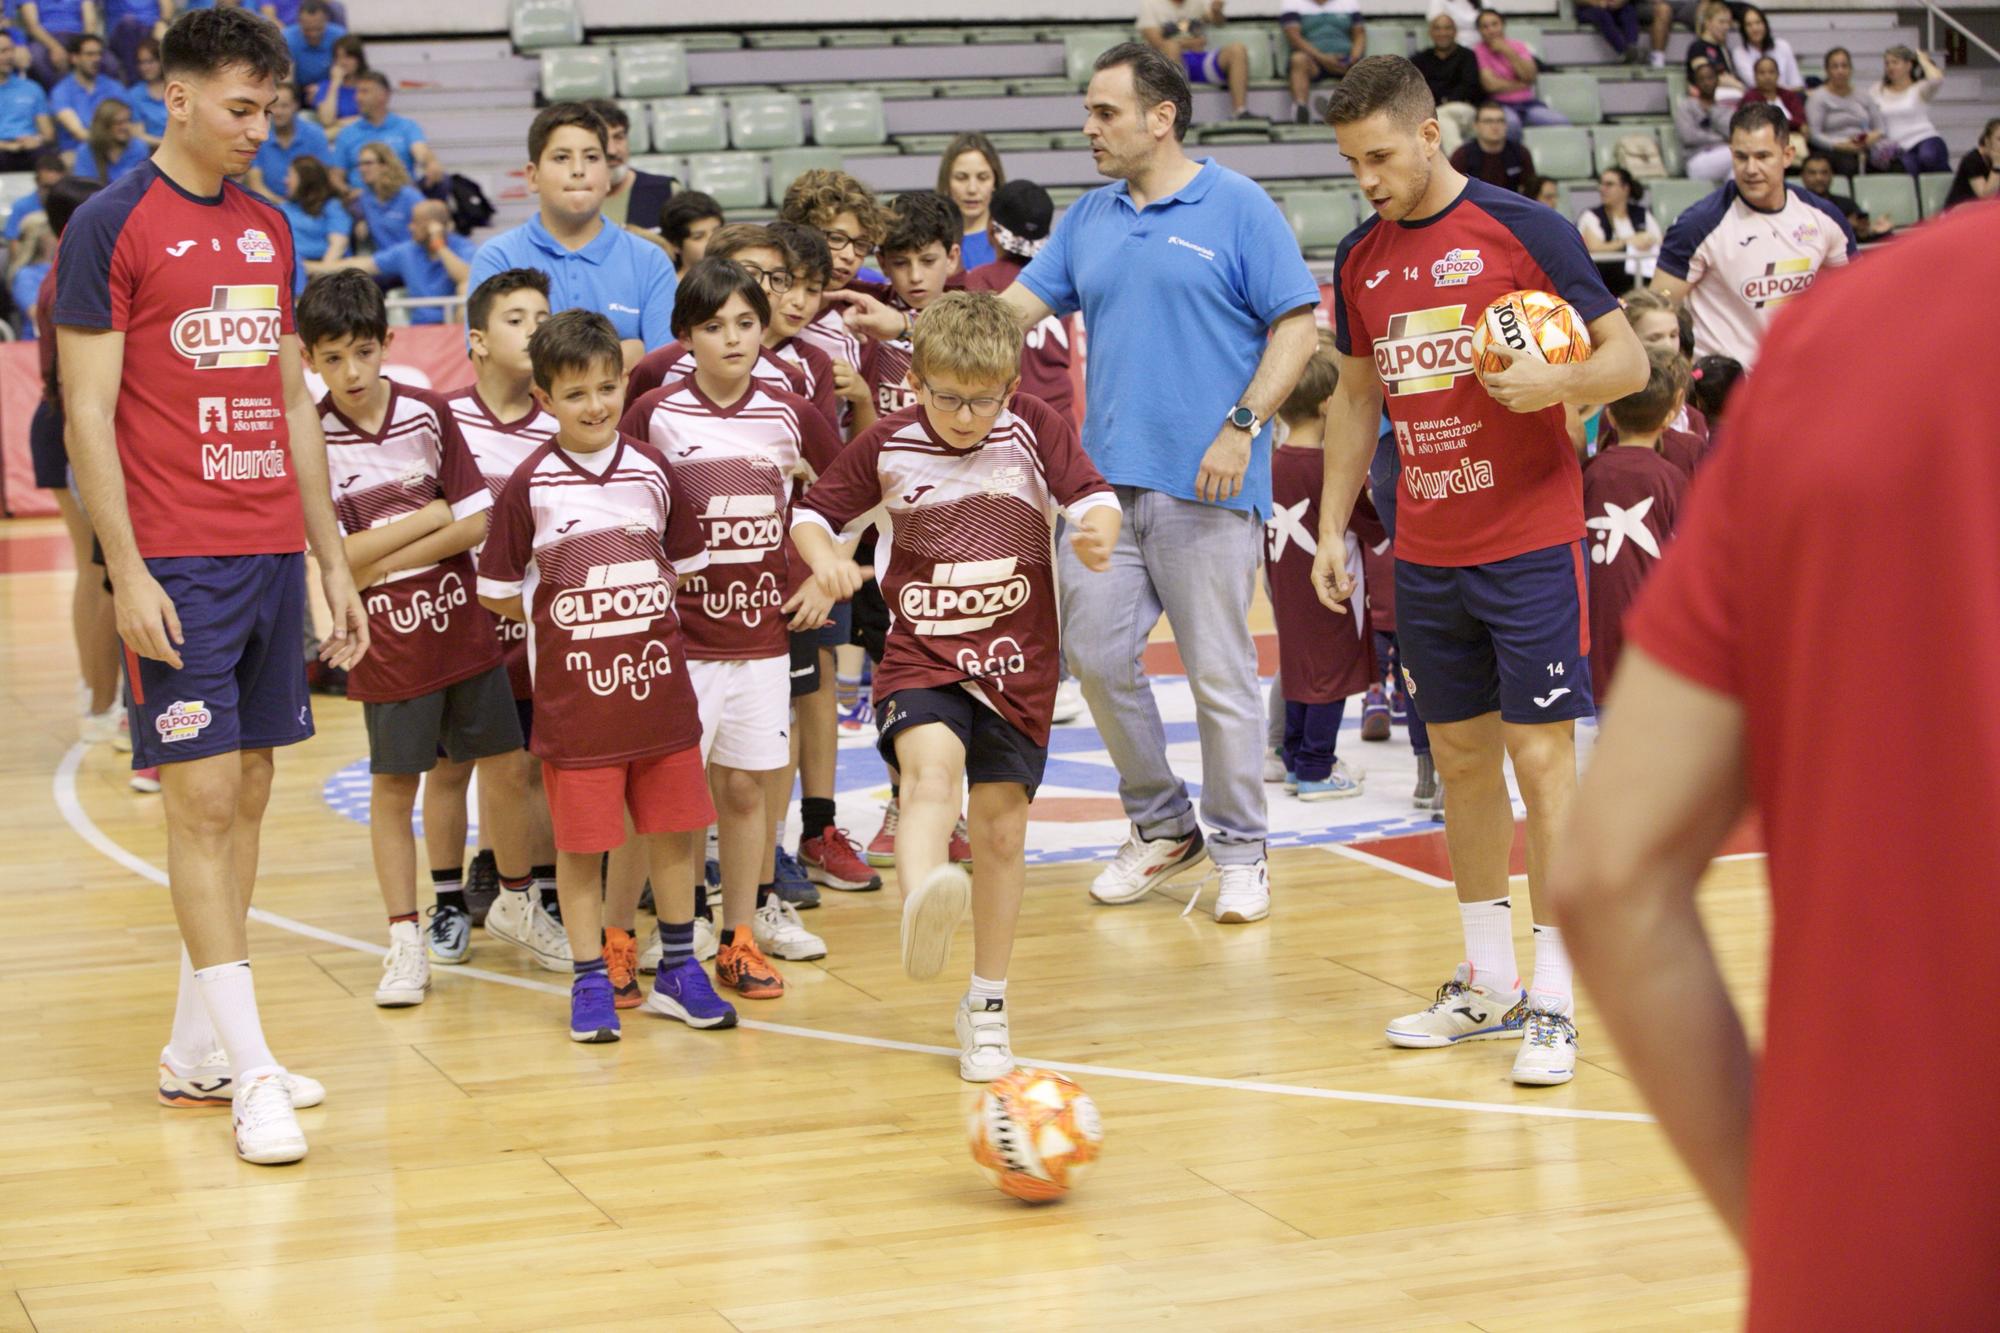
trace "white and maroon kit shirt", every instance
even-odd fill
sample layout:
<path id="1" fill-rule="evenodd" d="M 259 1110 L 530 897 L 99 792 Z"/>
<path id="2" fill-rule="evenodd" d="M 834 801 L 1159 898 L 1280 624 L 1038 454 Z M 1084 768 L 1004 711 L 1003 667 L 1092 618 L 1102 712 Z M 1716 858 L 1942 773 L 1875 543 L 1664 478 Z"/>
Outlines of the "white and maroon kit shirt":
<path id="1" fill-rule="evenodd" d="M 757 383 L 778 391 L 796 394 L 805 398 L 831 422 L 837 422 L 839 402 L 835 394 L 830 360 L 819 360 L 825 371 L 816 381 L 801 359 L 780 355 L 775 349 L 762 348 L 750 374 Z M 657 388 L 692 376 L 697 368 L 693 352 L 684 342 L 676 341 L 648 354 L 637 363 L 628 377 L 626 401 L 630 404 Z"/>
<path id="2" fill-rule="evenodd" d="M 387 381 L 391 398 L 378 431 L 364 432 L 337 407 L 331 392 L 319 403 L 335 512 L 344 537 L 405 518 L 441 497 L 451 506 L 454 522 L 488 511 L 493 499 L 443 399 L 432 392 Z M 476 600 L 476 572 L 469 552 L 462 552 L 437 563 L 394 573 L 362 592 L 371 634 L 371 650 L 350 674 L 348 697 L 364 702 L 412 700 L 500 665 L 501 657 L 489 614 Z"/>
<path id="3" fill-rule="evenodd" d="M 696 513 L 676 494 L 668 462 L 651 446 L 622 435 L 612 447 L 589 454 L 571 454 L 552 442 L 536 451 L 502 490 L 479 562 L 479 595 L 497 600 L 520 595 L 528 616 L 536 721 L 531 749 L 556 768 L 610 767 L 699 747 L 701 734 L 697 701 L 689 682 L 674 595 L 675 580 L 705 569 L 708 559 Z"/>
<path id="4" fill-rule="evenodd" d="M 793 484 L 809 465 L 817 475 L 832 466 L 842 447 L 831 427 L 805 398 L 755 383 L 732 405 L 720 408 L 689 378 L 656 389 L 630 405 L 620 431 L 654 446 L 670 463 L 679 503 L 697 513 L 709 558 L 707 568 L 680 585 L 676 602 L 688 656 L 694 660 L 751 660 L 787 656 L 789 629 L 781 608 L 791 588 L 789 525 Z"/>
<path id="5" fill-rule="evenodd" d="M 893 523 L 875 557 L 891 619 L 884 656 L 874 675 L 877 701 L 901 689 L 971 684 L 975 695 L 1039 745 L 1047 745 L 1058 674 L 1060 646 L 1051 539 L 1053 518 L 1065 506 L 1073 517 L 1098 506 L 1118 507 L 1114 493 L 1082 451 L 1074 425 L 1038 399 L 1019 394 L 979 445 L 962 451 L 947 444 L 932 430 L 921 406 L 886 415 L 847 446 L 833 466 L 799 501 L 796 523 L 814 523 L 834 533 L 881 505 Z"/>
<path id="6" fill-rule="evenodd" d="M 804 375 L 806 388 L 802 394 L 819 409 L 833 427 L 838 431 L 841 402 L 835 391 L 835 379 L 831 357 L 821 348 L 796 336 L 785 340 L 768 349 L 780 359 L 796 367 Z"/>
<path id="7" fill-rule="evenodd" d="M 465 443 L 495 502 L 508 480 L 533 452 L 554 439 L 557 428 L 554 418 L 534 405 L 515 422 L 500 422 L 471 385 L 449 394 L 446 399 Z M 532 687 L 527 648 L 527 625 L 504 617 L 495 616 L 496 630 L 515 699 L 532 699 Z M 471 554 L 476 565 L 482 547 L 476 547 Z"/>

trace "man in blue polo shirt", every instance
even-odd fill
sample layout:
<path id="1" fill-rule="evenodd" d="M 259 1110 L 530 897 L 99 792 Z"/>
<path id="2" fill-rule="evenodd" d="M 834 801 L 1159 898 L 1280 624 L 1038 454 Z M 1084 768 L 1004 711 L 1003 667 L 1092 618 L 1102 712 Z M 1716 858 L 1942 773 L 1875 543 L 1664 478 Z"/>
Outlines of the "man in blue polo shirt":
<path id="1" fill-rule="evenodd" d="M 387 76 L 371 69 L 355 76 L 354 86 L 359 118 L 341 129 L 333 146 L 332 166 L 337 186 L 350 193 L 359 189 L 358 156 L 369 142 L 384 142 L 398 155 L 414 183 L 433 186 L 442 180 L 445 173 L 425 139 L 424 130 L 413 120 L 390 112 L 390 89 Z"/>
<path id="2" fill-rule="evenodd" d="M 301 116 L 296 84 L 279 84 L 272 107 L 269 138 L 259 147 L 245 180 L 247 187 L 279 203 L 286 197 L 285 186 L 287 172 L 292 162 L 301 156 L 310 156 L 327 165 L 331 152 L 326 134 L 317 123 Z"/>
<path id="3" fill-rule="evenodd" d="M 32 55 L 32 76 L 46 88 L 51 88 L 72 66 L 75 40 L 88 29 L 84 0 L 18 0 L 7 6 L 27 41 Z"/>
<path id="4" fill-rule="evenodd" d="M 304 87 L 310 87 L 326 80 L 331 70 L 333 43 L 347 32 L 344 27 L 331 21 L 331 14 L 324 0 L 305 0 L 299 5 L 297 22 L 284 26 L 284 38 L 293 60 L 292 81 Z"/>
<path id="5" fill-rule="evenodd" d="M 524 224 L 487 240 L 476 253 L 469 280 L 471 289 L 495 274 L 513 268 L 536 269 L 550 277 L 550 310 L 587 309 L 607 316 L 618 330 L 628 370 L 643 354 L 672 342 L 671 317 L 677 281 L 666 251 L 609 222 L 601 212 L 609 188 L 608 135 L 604 122 L 581 103 L 557 103 L 541 110 L 529 128 L 527 181 L 540 198 L 539 213 Z"/>
<path id="6" fill-rule="evenodd" d="M 54 127 L 46 94 L 42 87 L 16 68 L 16 48 L 10 33 L 0 29 L 0 172 L 31 171 L 41 150 L 53 141 Z"/>
<path id="7" fill-rule="evenodd" d="M 465 295 L 475 249 L 469 239 L 454 233 L 449 208 L 441 202 L 430 199 L 412 209 L 410 239 L 384 248 L 371 255 L 344 259 L 329 267 L 349 267 L 373 274 L 387 288 L 401 287 L 408 296 L 429 298 Z M 445 322 L 446 307 L 427 304 L 409 310 L 411 324 L 435 324 Z"/>
<path id="8" fill-rule="evenodd" d="M 103 71 L 104 44 L 101 38 L 86 33 L 72 39 L 70 46 L 70 72 L 50 91 L 49 100 L 57 134 L 57 148 L 70 153 L 88 138 L 90 124 L 99 106 L 108 100 L 125 101 L 125 89 Z"/>

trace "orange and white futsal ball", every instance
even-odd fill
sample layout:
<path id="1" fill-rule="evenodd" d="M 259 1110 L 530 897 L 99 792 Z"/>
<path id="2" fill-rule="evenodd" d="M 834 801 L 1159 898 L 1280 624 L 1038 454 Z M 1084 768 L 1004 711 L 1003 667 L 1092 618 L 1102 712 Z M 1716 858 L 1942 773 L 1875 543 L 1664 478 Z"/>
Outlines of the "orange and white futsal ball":
<path id="1" fill-rule="evenodd" d="M 971 1154 L 977 1166 L 997 1188 L 1013 1197 L 1032 1202 L 1048 1202 L 1066 1196 L 1100 1154 L 1102 1142 L 1101 1118 L 1093 1101 L 1077 1084 L 1057 1073 L 1039 1069 L 1018 1069 L 987 1085 L 969 1119 Z"/>
<path id="2" fill-rule="evenodd" d="M 1488 350 L 1491 343 L 1500 342 L 1519 355 L 1555 364 L 1582 362 L 1591 356 L 1592 345 L 1588 328 L 1575 308 L 1558 296 L 1543 291 L 1521 290 L 1511 292 L 1492 303 L 1483 313 L 1473 333 L 1473 357 L 1476 370 L 1482 376 L 1504 369 L 1504 359 Z"/>

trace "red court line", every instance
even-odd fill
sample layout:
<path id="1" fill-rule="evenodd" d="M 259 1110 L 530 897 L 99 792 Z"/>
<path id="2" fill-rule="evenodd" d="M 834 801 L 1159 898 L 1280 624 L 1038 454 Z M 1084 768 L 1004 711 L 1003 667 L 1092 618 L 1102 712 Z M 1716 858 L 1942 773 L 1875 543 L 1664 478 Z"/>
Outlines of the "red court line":
<path id="1" fill-rule="evenodd" d="M 6 524 L 0 522 L 0 574 L 50 572 L 73 567 L 69 537 L 62 531 L 27 533 L 12 535 L 6 533 Z"/>
<path id="2" fill-rule="evenodd" d="M 1449 880 L 1451 872 L 1444 834 L 1441 830 L 1357 841 L 1348 845 L 1355 849 L 1423 873 Z M 1759 825 L 1754 816 L 1741 823 L 1717 852 L 1718 856 L 1764 853 L 1765 849 Z M 1510 856 L 1510 875 L 1526 874 L 1524 822 L 1517 820 L 1514 843 Z"/>

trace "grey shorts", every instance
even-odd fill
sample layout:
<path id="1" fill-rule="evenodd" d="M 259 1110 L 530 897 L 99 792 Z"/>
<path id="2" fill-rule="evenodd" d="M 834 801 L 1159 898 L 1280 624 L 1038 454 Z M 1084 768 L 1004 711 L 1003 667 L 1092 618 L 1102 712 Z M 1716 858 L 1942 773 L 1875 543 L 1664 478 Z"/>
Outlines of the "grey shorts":
<path id="1" fill-rule="evenodd" d="M 522 730 L 506 668 L 497 666 L 488 671 L 414 699 L 364 704 L 364 718 L 369 744 L 371 774 L 423 774 L 434 768 L 441 756 L 462 763 L 508 753 L 523 746 Z"/>
<path id="2" fill-rule="evenodd" d="M 1704 0 L 1666 0 L 1673 22 L 1691 30 L 1695 28 L 1698 12 Z"/>

